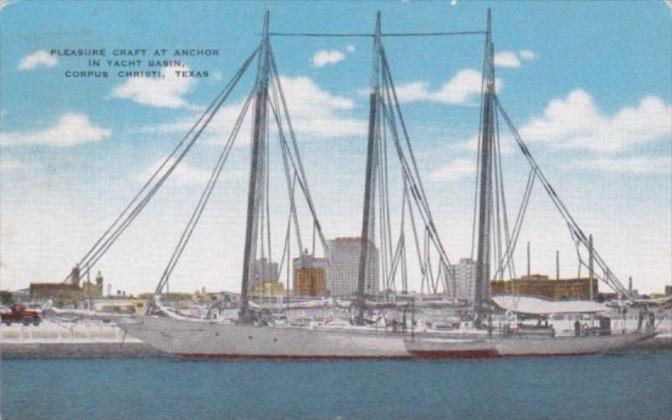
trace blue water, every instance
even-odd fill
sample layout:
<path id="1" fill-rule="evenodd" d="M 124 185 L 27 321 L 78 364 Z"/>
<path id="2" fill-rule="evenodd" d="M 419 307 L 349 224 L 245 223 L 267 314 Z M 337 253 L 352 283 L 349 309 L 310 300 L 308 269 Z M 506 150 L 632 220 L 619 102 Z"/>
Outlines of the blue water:
<path id="1" fill-rule="evenodd" d="M 2 414 L 5 419 L 210 419 L 336 418 L 349 419 L 428 418 L 485 419 L 499 418 L 540 419 L 672 419 L 672 352 L 611 356 L 433 362 L 404 361 L 296 362 L 251 361 L 227 362 L 193 362 L 168 359 L 10 360 L 2 362 Z"/>

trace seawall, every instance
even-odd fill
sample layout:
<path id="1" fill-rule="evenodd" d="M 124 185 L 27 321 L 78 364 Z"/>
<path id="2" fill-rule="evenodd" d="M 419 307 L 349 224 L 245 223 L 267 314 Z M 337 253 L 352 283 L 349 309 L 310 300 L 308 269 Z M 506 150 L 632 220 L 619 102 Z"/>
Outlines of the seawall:
<path id="1" fill-rule="evenodd" d="M 0 354 L 3 359 L 32 358 L 111 358 L 118 357 L 122 358 L 137 357 L 158 357 L 163 356 L 163 353 L 146 344 L 141 342 L 119 343 L 109 343 L 93 342 L 87 343 L 79 342 L 77 343 L 2 343 L 0 346 Z"/>

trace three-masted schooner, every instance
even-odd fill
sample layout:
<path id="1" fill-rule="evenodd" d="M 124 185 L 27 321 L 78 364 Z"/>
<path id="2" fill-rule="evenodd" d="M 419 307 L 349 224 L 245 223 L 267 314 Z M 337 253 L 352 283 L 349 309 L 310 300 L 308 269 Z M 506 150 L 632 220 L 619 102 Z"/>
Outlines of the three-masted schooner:
<path id="1" fill-rule="evenodd" d="M 323 325 L 293 326 L 268 323 L 251 303 L 249 292 L 258 245 L 259 232 L 264 230 L 264 193 L 268 189 L 267 170 L 269 120 L 276 120 L 284 157 L 294 167 L 294 179 L 286 173 L 292 210 L 296 184 L 305 197 L 319 237 L 325 249 L 327 245 L 321 230 L 298 152 L 270 41 L 269 16 L 267 11 L 260 44 L 196 124 L 185 147 L 172 162 L 178 162 L 217 111 L 253 60 L 257 58 L 257 74 L 255 84 L 232 131 L 229 142 L 236 137 L 247 109 L 252 106 L 253 125 L 247 205 L 247 218 L 239 314 L 236 321 L 191 319 L 174 313 L 161 304 L 160 297 L 171 273 L 190 237 L 230 151 L 227 143 L 197 208 L 157 286 L 155 306 L 164 314 L 119 321 L 120 326 L 130 334 L 169 354 L 194 358 L 394 358 L 427 357 L 495 357 L 505 355 L 593 354 L 618 349 L 652 336 L 654 332 L 638 332 L 618 335 L 517 337 L 492 334 L 492 314 L 498 307 L 489 295 L 489 283 L 493 273 L 491 261 L 495 260 L 498 273 L 511 257 L 513 240 L 508 237 L 506 252 L 494 258 L 491 252 L 492 204 L 497 195 L 496 118 L 500 113 L 514 133 L 516 142 L 531 165 L 534 178 L 538 178 L 565 219 L 577 243 L 587 246 L 587 240 L 540 170 L 500 104 L 495 91 L 494 48 L 491 37 L 490 11 L 486 31 L 467 32 L 486 36 L 479 148 L 476 284 L 475 298 L 472 307 L 474 327 L 468 331 L 447 333 L 416 331 L 412 321 L 410 328 L 378 330 L 366 324 L 367 300 L 365 285 L 370 262 L 369 241 L 375 235 L 376 191 L 384 196 L 386 177 L 382 160 L 382 131 L 389 131 L 402 168 L 404 192 L 403 208 L 411 214 L 413 202 L 425 229 L 425 247 L 433 247 L 438 259 L 438 271 L 434 277 L 430 264 L 420 264 L 434 289 L 441 283 L 447 291 L 454 276 L 445 251 L 435 227 L 404 123 L 382 40 L 380 12 L 372 35 L 374 53 L 372 82 L 369 98 L 369 121 L 358 285 L 351 324 L 336 326 Z M 384 267 L 386 274 L 395 274 L 406 252 L 402 236 Z M 627 293 L 610 270 L 606 269 L 603 280 L 620 292 Z M 163 176 L 168 176 L 174 167 L 169 162 Z M 390 243 L 388 234 L 381 228 L 380 234 Z M 389 223 L 382 212 L 380 224 Z M 159 186 L 166 178 L 158 177 Z M 591 258 L 595 253 L 590 243 Z M 597 256 L 598 265 L 604 262 Z"/>

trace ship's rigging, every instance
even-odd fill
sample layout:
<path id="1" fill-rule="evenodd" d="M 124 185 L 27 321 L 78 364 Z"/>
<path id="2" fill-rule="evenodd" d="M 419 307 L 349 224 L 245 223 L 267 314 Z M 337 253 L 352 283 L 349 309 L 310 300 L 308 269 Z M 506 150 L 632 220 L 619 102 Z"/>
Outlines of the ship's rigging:
<path id="1" fill-rule="evenodd" d="M 311 253 L 315 254 L 318 240 L 324 254 L 328 256 L 328 247 L 309 187 L 271 42 L 271 37 L 370 37 L 373 41 L 373 52 L 365 178 L 355 323 L 363 323 L 367 293 L 366 286 L 371 264 L 370 250 L 379 244 L 381 284 L 385 291 L 408 293 L 408 275 L 407 247 L 412 242 L 418 261 L 421 292 L 438 293 L 439 289 L 448 298 L 455 297 L 455 274 L 434 222 L 407 126 L 404 119 L 383 41 L 387 37 L 485 36 L 481 113 L 478 146 L 472 253 L 476 256 L 474 311 L 480 317 L 492 303 L 488 293 L 490 280 L 506 275 L 515 276 L 513 257 L 534 185 L 540 183 L 567 225 L 576 249 L 580 267 L 588 267 L 593 276 L 593 261 L 600 270 L 594 274 L 623 297 L 631 296 L 595 249 L 557 194 L 533 157 L 498 98 L 495 83 L 494 48 L 489 12 L 485 31 L 398 33 L 383 33 L 378 13 L 374 33 L 294 33 L 269 31 L 269 13 L 265 15 L 261 42 L 140 190 L 79 262 L 83 277 L 87 275 L 149 203 L 189 152 L 256 59 L 257 71 L 255 82 L 244 102 L 205 187 L 156 286 L 155 295 L 163 293 L 180 258 L 191 238 L 224 168 L 248 112 L 252 108 L 253 124 L 241 286 L 240 320 L 246 323 L 253 318 L 249 306 L 251 279 L 255 278 L 255 260 L 260 256 L 272 260 L 269 162 L 271 131 L 278 136 L 289 205 L 283 249 L 280 255 L 281 268 L 291 264 L 290 239 L 294 236 L 299 255 L 303 253 L 305 240 L 302 236 L 297 208 L 297 187 L 312 220 L 313 236 Z M 504 122 L 530 167 L 524 194 L 514 222 L 510 224 L 507 212 L 501 156 L 500 119 Z M 393 235 L 390 199 L 390 154 L 401 171 L 401 201 L 398 234 Z M 590 258 L 587 264 L 583 255 L 587 251 Z"/>
<path id="2" fill-rule="evenodd" d="M 600 280 L 624 298 L 631 299 L 630 293 L 620 282 L 594 247 L 590 237 L 583 232 L 542 171 L 500 101 L 496 88 L 495 67 L 490 10 L 487 17 L 482 78 L 482 93 L 481 114 L 478 146 L 477 173 L 474 206 L 474 221 L 472 233 L 472 256 L 476 250 L 476 260 L 473 305 L 477 322 L 483 321 L 484 315 L 494 306 L 490 296 L 490 282 L 494 279 L 503 278 L 507 272 L 510 279 L 517 277 L 513 258 L 535 183 L 538 180 L 567 226 L 576 250 L 578 263 L 578 279 L 583 266 L 589 270 L 589 285 L 592 301 L 593 281 Z M 520 206 L 512 227 L 509 223 L 501 153 L 500 118 L 504 120 L 506 126 L 530 168 Z M 594 263 L 601 269 L 601 273 L 594 271 Z M 588 262 L 583 256 L 588 253 Z"/>

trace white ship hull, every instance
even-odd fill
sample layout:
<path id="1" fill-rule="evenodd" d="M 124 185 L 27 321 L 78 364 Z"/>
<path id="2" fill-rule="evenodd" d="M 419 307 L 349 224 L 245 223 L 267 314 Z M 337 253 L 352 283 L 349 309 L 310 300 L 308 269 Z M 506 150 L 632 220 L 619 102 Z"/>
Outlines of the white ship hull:
<path id="1" fill-rule="evenodd" d="M 640 332 L 629 333 L 613 335 L 577 337 L 570 336 L 550 338 L 510 338 L 494 339 L 493 341 L 499 355 L 504 357 L 509 356 L 550 356 L 573 355 L 594 355 L 622 350 L 638 342 L 654 337 L 656 333 Z"/>
<path id="2" fill-rule="evenodd" d="M 131 335 L 160 350 L 171 355 L 187 358 L 230 358 L 308 359 L 369 358 L 409 358 L 410 354 L 405 349 L 402 335 L 381 332 L 340 330 L 336 331 L 314 330 L 306 328 L 278 327 L 265 327 L 245 325 L 186 321 L 169 318 L 148 317 L 135 320 L 119 322 L 119 326 Z"/>
<path id="3" fill-rule="evenodd" d="M 267 327 L 209 322 L 198 322 L 156 317 L 147 317 L 138 319 L 119 322 L 119 326 L 131 335 L 167 354 L 187 358 L 229 358 L 313 359 L 420 358 L 484 358 L 518 356 L 545 356 L 598 354 L 621 350 L 641 341 L 653 337 L 656 333 L 638 332 L 606 336 L 572 337 L 529 337 L 515 338 L 497 337 L 488 339 L 442 338 L 417 337 L 413 339 L 397 334 L 354 329 L 337 330 L 282 327 Z"/>
<path id="4" fill-rule="evenodd" d="M 405 339 L 405 347 L 414 357 L 439 359 L 458 358 L 482 358 L 524 356 L 548 356 L 591 355 L 600 354 L 622 350 L 639 342 L 654 337 L 656 333 L 648 332 L 634 332 L 618 335 L 575 337 L 571 336 L 561 337 L 531 337 L 509 338 L 499 337 L 483 340 L 465 339 L 461 340 L 457 339 L 444 340 L 440 339 Z"/>

